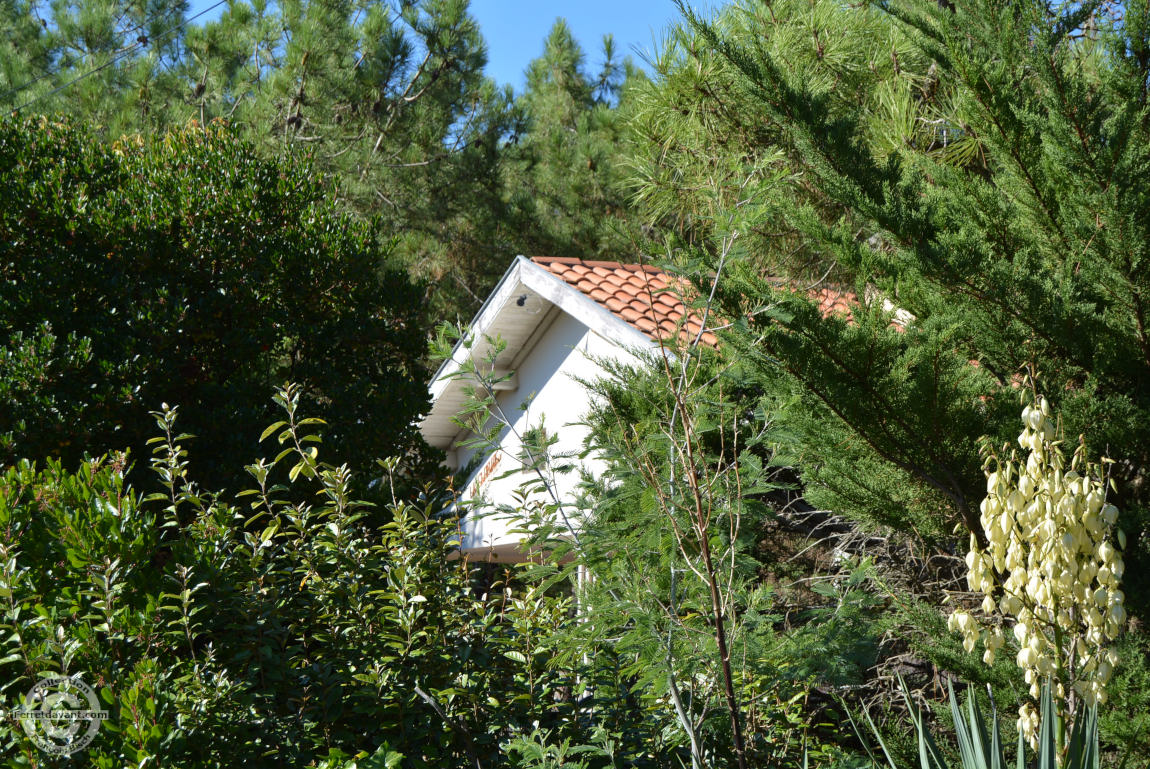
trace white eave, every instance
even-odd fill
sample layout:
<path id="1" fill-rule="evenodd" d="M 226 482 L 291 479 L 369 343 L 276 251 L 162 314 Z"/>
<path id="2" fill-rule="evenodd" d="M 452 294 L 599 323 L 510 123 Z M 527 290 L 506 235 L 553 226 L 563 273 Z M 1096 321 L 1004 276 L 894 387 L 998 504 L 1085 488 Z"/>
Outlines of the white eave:
<path id="1" fill-rule="evenodd" d="M 567 313 L 600 336 L 627 349 L 646 349 L 654 343 L 652 339 L 552 273 L 523 256 L 518 255 L 469 326 L 471 338 L 475 340 L 470 349 L 457 342 L 450 358 L 442 364 L 430 382 L 431 410 L 419 425 L 425 440 L 433 446 L 450 452 L 462 436 L 453 419 L 466 401 L 463 378 L 452 378 L 470 356 L 485 360 L 491 348 L 484 337 L 501 338 L 507 345 L 495 361 L 496 371 L 514 371 L 561 311 Z"/>

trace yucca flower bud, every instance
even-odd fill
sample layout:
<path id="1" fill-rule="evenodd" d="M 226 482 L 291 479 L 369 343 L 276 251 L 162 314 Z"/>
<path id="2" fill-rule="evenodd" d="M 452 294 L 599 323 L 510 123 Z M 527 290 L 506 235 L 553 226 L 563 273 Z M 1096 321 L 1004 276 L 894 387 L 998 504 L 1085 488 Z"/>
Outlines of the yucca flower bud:
<path id="1" fill-rule="evenodd" d="M 1039 411 L 1032 410 L 1028 413 L 1024 412 L 1023 419 L 1024 423 L 1032 430 L 1041 430 L 1043 423 L 1043 414 Z"/>
<path id="2" fill-rule="evenodd" d="M 1034 479 L 1028 475 L 1020 478 L 1018 490 L 1028 499 L 1034 496 L 1036 485 Z"/>
<path id="3" fill-rule="evenodd" d="M 1023 622 L 1019 622 L 1014 625 L 1013 633 L 1020 646 L 1025 644 L 1029 633 L 1029 627 Z"/>

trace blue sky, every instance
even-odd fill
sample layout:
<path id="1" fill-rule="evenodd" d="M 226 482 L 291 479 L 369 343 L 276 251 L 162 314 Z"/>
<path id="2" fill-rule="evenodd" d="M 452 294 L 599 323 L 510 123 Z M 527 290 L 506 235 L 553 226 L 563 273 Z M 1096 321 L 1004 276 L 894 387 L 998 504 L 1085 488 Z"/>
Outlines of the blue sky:
<path id="1" fill-rule="evenodd" d="M 525 81 L 523 74 L 529 62 L 541 54 L 544 40 L 557 17 L 564 17 L 586 53 L 589 71 L 595 72 L 602 61 L 602 36 L 609 33 L 614 36 L 617 54 L 621 58 L 629 54 L 641 65 L 641 58 L 637 52 L 651 52 L 667 27 L 680 17 L 673 0 L 536 0 L 471 0 L 471 13 L 477 20 L 488 47 L 488 75 L 521 91 Z"/>
<path id="2" fill-rule="evenodd" d="M 541 54 L 544 40 L 557 17 L 565 18 L 585 52 L 589 71 L 596 72 L 602 61 L 602 39 L 604 34 L 613 34 L 618 58 L 630 55 L 641 65 L 640 52 L 652 52 L 668 26 L 680 17 L 673 0 L 509 0 L 471 0 L 471 13 L 477 19 L 488 46 L 488 74 L 498 82 L 512 85 L 520 93 L 525 83 L 524 72 L 529 62 Z M 214 4 L 216 0 L 190 0 L 189 17 Z M 197 24 L 213 19 L 220 14 L 217 10 L 196 19 Z"/>

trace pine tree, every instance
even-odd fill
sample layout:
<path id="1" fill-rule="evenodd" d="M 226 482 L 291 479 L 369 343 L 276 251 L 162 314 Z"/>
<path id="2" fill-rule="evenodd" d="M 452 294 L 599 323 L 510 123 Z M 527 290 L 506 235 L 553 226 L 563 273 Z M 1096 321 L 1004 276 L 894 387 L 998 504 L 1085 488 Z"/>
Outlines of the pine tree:
<path id="1" fill-rule="evenodd" d="M 187 0 L 149 0 L 138 3 L 117 2 L 107 3 L 57 2 L 43 8 L 38 2 L 5 4 L 0 13 L 3 25 L 14 32 L 9 55 L 4 56 L 0 107 L 23 111 L 81 114 L 113 135 L 155 124 L 154 104 L 166 98 L 178 80 L 172 69 L 181 63 L 183 30 L 187 22 Z"/>
<path id="2" fill-rule="evenodd" d="M 951 548 L 953 532 L 985 543 L 978 510 L 987 490 L 977 454 L 980 437 L 998 446 L 1014 440 L 1019 381 L 1026 372 L 1037 372 L 1071 439 L 1083 435 L 1089 456 L 1115 458 L 1112 495 L 1127 535 L 1129 610 L 1136 619 L 1147 617 L 1145 526 L 1150 499 L 1144 479 L 1150 467 L 1150 334 L 1144 314 L 1150 283 L 1145 263 L 1150 239 L 1150 110 L 1150 8 L 1143 2 L 1125 4 L 1119 17 L 1112 5 L 977 1 L 954 4 L 894 0 L 860 8 L 824 3 L 737 5 L 708 21 L 692 15 L 663 64 L 663 77 L 643 95 L 650 107 L 638 127 L 638 189 L 652 212 L 684 236 L 679 262 L 704 287 L 718 275 L 717 315 L 728 319 L 723 348 L 759 381 L 774 434 L 775 461 L 798 467 L 807 501 L 877 529 L 900 532 L 935 553 Z M 809 295 L 823 280 L 845 284 L 859 299 L 849 316 L 826 317 Z M 1132 685 L 1113 697 L 1125 713 L 1145 710 L 1144 693 Z M 1136 631 L 1123 642 L 1134 650 L 1130 680 L 1142 678 L 1145 637 Z M 1132 735 L 1133 725 L 1110 719 L 1111 736 Z"/>
<path id="3" fill-rule="evenodd" d="M 636 229 L 619 176 L 624 84 L 641 78 L 628 61 L 618 63 L 609 37 L 605 42 L 603 70 L 595 77 L 586 73 L 583 54 L 565 24 L 558 22 L 519 99 L 484 76 L 485 44 L 464 0 L 432 0 L 397 4 L 347 0 L 301 0 L 228 3 L 217 19 L 204 23 L 188 15 L 183 0 L 153 0 L 149 3 L 54 4 L 40 24 L 36 6 L 11 4 L 0 10 L 0 21 L 11 30 L 14 49 L 0 81 L 0 107 L 82 119 L 111 140 L 133 132 L 148 137 L 195 120 L 202 125 L 222 119 L 268 158 L 306 157 L 312 167 L 333 179 L 342 206 L 364 219 L 376 219 L 395 247 L 387 249 L 427 286 L 432 313 L 470 316 L 516 252 L 617 256 L 636 251 Z"/>
<path id="4" fill-rule="evenodd" d="M 521 121 L 507 148 L 508 176 L 506 192 L 512 213 L 522 221 L 525 235 L 517 246 L 525 253 L 623 259 L 636 252 L 640 235 L 621 182 L 624 159 L 622 154 L 627 95 L 642 75 L 628 59 L 618 62 L 611 36 L 603 38 L 603 63 L 597 77 L 587 73 L 585 54 L 563 19 L 557 19 L 545 42 L 543 54 L 528 66 L 526 92 L 516 101 Z"/>
<path id="5" fill-rule="evenodd" d="M 418 276 L 435 284 L 438 307 L 477 305 L 500 270 L 491 252 L 499 231 L 498 142 L 505 133 L 508 95 L 483 76 L 486 50 L 475 21 L 468 15 L 466 0 L 441 0 L 392 6 L 380 3 L 303 0 L 271 8 L 261 5 L 231 13 L 189 36 L 189 50 L 197 64 L 187 66 L 197 108 L 204 118 L 225 117 L 270 154 L 307 154 L 321 171 L 337 180 L 345 206 L 363 216 L 376 217 L 398 240 L 396 254 Z"/>

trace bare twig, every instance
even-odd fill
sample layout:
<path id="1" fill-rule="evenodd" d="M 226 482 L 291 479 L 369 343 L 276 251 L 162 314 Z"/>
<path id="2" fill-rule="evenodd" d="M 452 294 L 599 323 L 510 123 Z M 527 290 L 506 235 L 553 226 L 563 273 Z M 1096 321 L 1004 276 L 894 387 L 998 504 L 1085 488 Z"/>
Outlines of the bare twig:
<path id="1" fill-rule="evenodd" d="M 462 736 L 464 741 L 466 750 L 476 769 L 483 769 L 476 751 L 473 737 L 466 724 L 450 717 L 435 698 L 416 685 L 414 689 L 415 693 L 433 709 L 447 725 Z"/>

